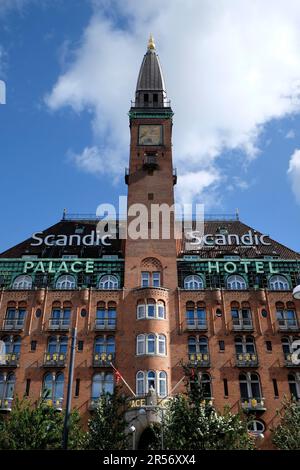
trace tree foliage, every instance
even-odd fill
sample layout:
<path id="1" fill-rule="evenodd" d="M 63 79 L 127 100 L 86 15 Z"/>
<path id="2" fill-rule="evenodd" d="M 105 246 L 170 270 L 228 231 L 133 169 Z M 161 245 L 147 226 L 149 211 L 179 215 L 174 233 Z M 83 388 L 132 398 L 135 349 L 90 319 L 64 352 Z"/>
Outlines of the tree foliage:
<path id="1" fill-rule="evenodd" d="M 283 450 L 300 450 L 300 408 L 294 399 L 290 401 L 285 399 L 283 402 L 283 410 L 279 413 L 280 421 L 279 425 L 274 429 L 272 431 L 272 440 L 274 444 L 278 449 Z"/>
<path id="2" fill-rule="evenodd" d="M 117 388 L 113 395 L 107 394 L 101 396 L 98 401 L 97 406 L 93 413 L 92 417 L 89 421 L 88 428 L 84 441 L 84 446 L 86 449 L 109 450 L 115 450 L 126 449 L 127 445 L 127 437 L 125 432 L 126 424 L 124 416 L 125 406 L 125 402 L 123 398 L 119 396 Z"/>
<path id="3" fill-rule="evenodd" d="M 25 399 L 21 400 L 16 398 L 11 412 L 6 415 L 0 415 L 0 450 L 36 450 L 40 449 L 45 450 L 60 449 L 62 446 L 62 438 L 64 418 L 64 414 L 57 411 L 52 407 L 47 405 L 42 401 L 35 406 Z M 69 449 L 79 449 L 83 434 L 80 427 L 80 418 L 77 412 L 73 411 L 70 416 Z"/>

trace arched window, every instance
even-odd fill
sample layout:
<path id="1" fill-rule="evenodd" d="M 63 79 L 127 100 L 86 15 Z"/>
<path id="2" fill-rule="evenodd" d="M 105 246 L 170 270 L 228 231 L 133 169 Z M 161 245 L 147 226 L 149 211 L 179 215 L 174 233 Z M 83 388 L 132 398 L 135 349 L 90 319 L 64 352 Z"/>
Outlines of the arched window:
<path id="1" fill-rule="evenodd" d="M 15 383 L 16 381 L 14 373 L 10 373 L 7 375 L 3 373 L 0 372 L 0 398 L 1 406 L 4 399 L 4 401 L 8 400 L 8 407 L 10 408 L 11 401 L 13 400 L 14 394 Z"/>
<path id="2" fill-rule="evenodd" d="M 104 275 L 106 276 L 102 276 L 99 283 L 99 287 L 100 289 L 109 290 L 118 289 L 119 285 L 118 279 L 116 276 L 112 275 Z"/>
<path id="3" fill-rule="evenodd" d="M 260 380 L 258 374 L 254 373 L 243 373 L 239 375 L 239 378 L 241 398 L 243 400 L 255 399 L 259 401 L 262 397 L 261 391 Z"/>
<path id="4" fill-rule="evenodd" d="M 101 372 L 103 373 L 96 374 L 93 376 L 92 385 L 92 400 L 96 400 L 98 399 L 103 395 L 107 393 L 112 395 L 113 394 L 114 386 L 113 374 L 111 373 L 107 373 Z"/>
<path id="5" fill-rule="evenodd" d="M 281 275 L 273 275 L 269 280 L 269 289 L 274 290 L 288 290 L 290 289 L 289 284 L 286 277 Z"/>
<path id="6" fill-rule="evenodd" d="M 288 374 L 288 379 L 289 387 L 292 398 L 293 398 L 298 401 L 300 400 L 300 379 L 298 374 Z"/>
<path id="7" fill-rule="evenodd" d="M 12 287 L 13 289 L 24 290 L 28 290 L 32 288 L 32 279 L 30 275 L 20 275 L 15 278 Z"/>
<path id="8" fill-rule="evenodd" d="M 159 389 L 158 393 L 160 397 L 166 397 L 167 395 L 167 375 L 165 371 L 160 371 L 158 375 Z"/>
<path id="9" fill-rule="evenodd" d="M 195 305 L 191 302 L 186 303 L 186 318 L 187 328 L 189 329 L 202 330 L 206 330 L 207 328 L 206 308 L 199 306 L 198 305 L 195 309 Z"/>
<path id="10" fill-rule="evenodd" d="M 57 353 L 60 354 L 65 354 L 67 353 L 67 349 L 68 339 L 66 336 L 57 337 L 55 336 L 51 336 L 48 341 L 48 348 L 47 352 L 51 354 Z"/>
<path id="11" fill-rule="evenodd" d="M 208 399 L 212 398 L 211 379 L 210 375 L 207 373 L 201 373 L 200 376 L 200 382 L 202 393 L 204 398 Z"/>
<path id="12" fill-rule="evenodd" d="M 238 275 L 229 275 L 227 279 L 227 289 L 232 290 L 243 290 L 247 288 L 246 282 L 244 278 L 242 276 Z"/>
<path id="13" fill-rule="evenodd" d="M 114 354 L 115 352 L 115 337 L 111 335 L 109 336 L 101 336 L 97 337 L 95 341 L 94 352 L 98 354 Z"/>
<path id="14" fill-rule="evenodd" d="M 47 400 L 52 400 L 52 402 L 58 402 L 60 405 L 63 400 L 64 394 L 64 376 L 61 372 L 57 374 L 47 373 L 44 378 L 43 387 L 43 397 Z"/>
<path id="15" fill-rule="evenodd" d="M 137 355 L 142 355 L 146 354 L 153 355 L 166 355 L 166 339 L 165 335 L 159 334 L 155 334 L 149 333 L 151 334 L 141 334 L 137 336 L 136 341 L 136 351 Z"/>
<path id="16" fill-rule="evenodd" d="M 5 345 L 5 353 L 8 354 L 19 354 L 21 349 L 21 338 L 18 336 L 15 337 L 11 336 L 9 337 L 5 337 L 4 336 L 3 341 Z"/>
<path id="17" fill-rule="evenodd" d="M 156 301 L 152 299 L 148 299 L 146 304 L 142 303 L 138 303 L 137 308 L 137 319 L 155 319 L 153 318 L 161 319 L 165 319 L 166 317 L 165 305 L 163 301 Z"/>
<path id="18" fill-rule="evenodd" d="M 276 314 L 279 327 L 282 330 L 293 330 L 298 329 L 298 325 L 297 316 L 295 310 L 291 308 L 286 310 L 277 307 Z"/>
<path id="19" fill-rule="evenodd" d="M 235 346 L 236 354 L 255 354 L 256 350 L 255 349 L 255 342 L 253 337 L 252 336 L 248 336 L 244 337 L 239 336 L 235 338 Z"/>
<path id="20" fill-rule="evenodd" d="M 204 289 L 204 283 L 202 277 L 198 275 L 190 275 L 184 278 L 184 289 L 191 290 L 200 290 Z"/>
<path id="21" fill-rule="evenodd" d="M 136 392 L 138 396 L 142 396 L 145 395 L 145 375 L 143 371 L 139 371 L 136 375 Z"/>
<path id="22" fill-rule="evenodd" d="M 148 371 L 147 374 L 147 393 L 153 390 L 155 391 L 156 389 L 156 375 L 154 371 Z"/>
<path id="23" fill-rule="evenodd" d="M 253 329 L 252 318 L 251 312 L 249 308 L 244 308 L 240 309 L 236 308 L 232 308 L 231 311 L 233 329 L 236 330 L 251 330 Z"/>
<path id="24" fill-rule="evenodd" d="M 68 329 L 70 325 L 71 317 L 71 308 L 69 307 L 65 307 L 62 309 L 59 307 L 54 307 L 52 308 L 51 317 L 49 323 L 50 328 L 53 329 Z"/>
<path id="25" fill-rule="evenodd" d="M 25 308 L 18 308 L 20 309 L 12 308 L 8 308 L 6 313 L 5 322 L 5 329 L 7 330 L 11 330 L 15 329 L 19 330 L 23 329 L 24 325 L 26 310 Z"/>
<path id="26" fill-rule="evenodd" d="M 60 275 L 56 281 L 56 289 L 63 290 L 68 290 L 75 289 L 76 287 L 76 281 L 74 276 L 65 274 L 67 275 Z"/>
<path id="27" fill-rule="evenodd" d="M 265 431 L 265 427 L 264 423 L 258 420 L 252 420 L 247 424 L 247 428 L 250 433 L 256 437 L 260 435 Z"/>

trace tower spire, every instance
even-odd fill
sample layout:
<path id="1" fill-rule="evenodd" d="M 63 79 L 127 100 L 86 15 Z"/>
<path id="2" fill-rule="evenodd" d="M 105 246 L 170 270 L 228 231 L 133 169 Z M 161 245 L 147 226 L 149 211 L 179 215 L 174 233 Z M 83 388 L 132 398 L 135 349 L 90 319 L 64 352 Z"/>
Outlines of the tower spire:
<path id="1" fill-rule="evenodd" d="M 150 32 L 150 36 L 148 42 L 148 50 L 155 50 L 155 46 L 154 39 L 151 33 Z"/>

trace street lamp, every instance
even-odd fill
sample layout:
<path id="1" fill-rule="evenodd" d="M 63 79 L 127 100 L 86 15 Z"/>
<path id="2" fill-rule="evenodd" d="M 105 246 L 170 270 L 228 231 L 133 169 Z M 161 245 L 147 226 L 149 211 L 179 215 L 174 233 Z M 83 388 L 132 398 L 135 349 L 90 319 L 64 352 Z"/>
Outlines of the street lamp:
<path id="1" fill-rule="evenodd" d="M 299 300 L 300 300 L 300 284 L 298 284 L 293 290 L 293 294 L 292 294 L 294 299 Z"/>
<path id="2" fill-rule="evenodd" d="M 136 444 L 136 429 L 134 425 L 131 425 L 129 429 L 130 433 L 132 433 L 132 443 L 133 441 L 132 446 L 133 450 L 135 450 Z"/>

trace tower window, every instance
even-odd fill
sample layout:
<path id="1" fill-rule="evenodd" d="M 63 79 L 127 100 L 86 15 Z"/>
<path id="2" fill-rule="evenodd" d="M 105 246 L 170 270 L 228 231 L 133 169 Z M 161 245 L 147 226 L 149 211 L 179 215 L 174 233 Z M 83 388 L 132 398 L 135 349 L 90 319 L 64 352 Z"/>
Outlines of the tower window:
<path id="1" fill-rule="evenodd" d="M 150 94 L 146 93 L 144 95 L 144 102 L 147 103 L 149 102 L 149 95 Z"/>
<path id="2" fill-rule="evenodd" d="M 154 194 L 152 193 L 148 193 L 148 200 L 153 200 L 154 198 Z"/>
<path id="3" fill-rule="evenodd" d="M 153 101 L 154 103 L 158 103 L 158 94 L 154 93 L 156 94 L 153 94 Z"/>

